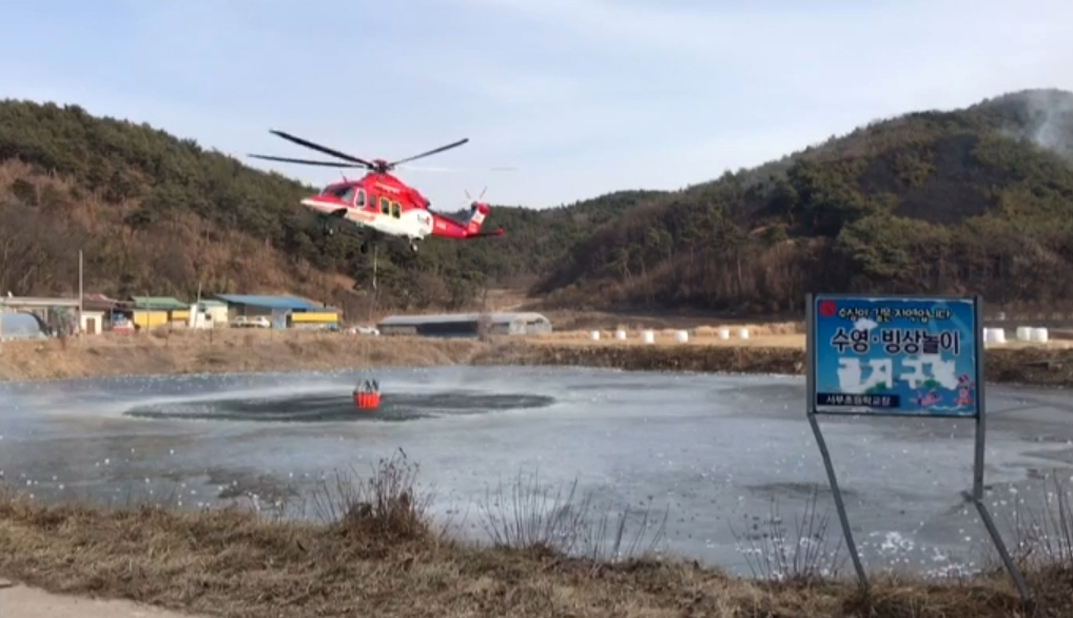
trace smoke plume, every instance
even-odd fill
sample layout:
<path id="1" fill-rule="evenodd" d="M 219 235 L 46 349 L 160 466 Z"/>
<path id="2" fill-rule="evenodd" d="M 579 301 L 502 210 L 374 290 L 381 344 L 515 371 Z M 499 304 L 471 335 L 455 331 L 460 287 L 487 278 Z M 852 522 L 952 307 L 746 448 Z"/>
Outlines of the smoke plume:
<path id="1" fill-rule="evenodd" d="M 1073 93 L 1056 90 L 1035 90 L 1022 93 L 1019 97 L 1023 99 L 1024 123 L 1015 130 L 1009 131 L 1015 137 L 1032 142 L 1039 147 L 1073 161 Z"/>

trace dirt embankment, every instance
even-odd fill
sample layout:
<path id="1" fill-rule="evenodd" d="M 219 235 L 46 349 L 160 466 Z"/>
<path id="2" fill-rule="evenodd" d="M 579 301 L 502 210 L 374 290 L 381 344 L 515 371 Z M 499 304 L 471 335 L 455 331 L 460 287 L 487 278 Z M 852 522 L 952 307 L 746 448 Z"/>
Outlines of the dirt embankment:
<path id="1" fill-rule="evenodd" d="M 487 349 L 487 345 L 472 340 L 447 340 L 392 337 L 381 338 L 316 332 L 240 330 L 223 329 L 215 332 L 175 330 L 170 333 L 130 336 L 108 335 L 88 337 L 79 340 L 11 341 L 0 344 L 0 380 L 30 380 L 132 375 L 318 370 L 332 370 L 373 366 L 426 366 L 467 363 L 476 353 Z"/>
<path id="2" fill-rule="evenodd" d="M 695 339 L 683 345 L 664 340 L 652 346 L 612 340 L 588 341 L 585 333 L 522 340 L 503 337 L 493 344 L 469 339 L 440 339 L 411 337 L 372 337 L 293 331 L 220 330 L 214 333 L 175 330 L 170 334 L 88 337 L 82 340 L 5 342 L 0 349 L 0 380 L 58 379 L 123 375 L 328 370 L 369 367 L 512 364 L 589 366 L 628 370 L 800 374 L 804 372 L 803 336 L 775 334 L 743 340 Z M 988 348 L 985 369 L 988 382 L 1031 384 L 1045 386 L 1073 386 L 1073 349 L 1056 345 L 1046 347 Z"/>
<path id="3" fill-rule="evenodd" d="M 799 347 L 781 346 L 765 347 L 761 342 L 751 341 L 749 345 L 713 345 L 693 344 L 671 345 L 592 345 L 557 343 L 527 344 L 505 344 L 487 352 L 480 353 L 473 360 L 474 364 L 563 365 L 615 368 L 626 370 L 713 372 L 736 373 L 803 374 L 805 367 L 805 351 Z M 1024 347 L 987 349 L 985 357 L 985 377 L 988 382 L 1027 384 L 1045 386 L 1073 386 L 1073 349 L 1065 348 Z"/>

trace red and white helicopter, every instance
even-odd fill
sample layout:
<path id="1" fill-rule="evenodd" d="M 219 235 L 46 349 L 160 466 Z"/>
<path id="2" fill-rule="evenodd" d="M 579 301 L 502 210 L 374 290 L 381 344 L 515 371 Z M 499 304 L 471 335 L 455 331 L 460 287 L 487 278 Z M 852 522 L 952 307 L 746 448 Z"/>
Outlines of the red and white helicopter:
<path id="1" fill-rule="evenodd" d="M 329 184 L 320 193 L 302 199 L 301 204 L 323 217 L 349 222 L 358 226 L 364 238 L 361 248 L 362 253 L 367 252 L 369 243 L 384 237 L 404 238 L 408 241 L 412 250 L 417 251 L 419 241 L 431 236 L 460 240 L 503 235 L 504 231 L 501 226 L 494 232 L 481 232 L 481 226 L 489 212 L 488 204 L 474 200 L 466 217 L 460 220 L 432 211 L 430 202 L 415 188 L 406 184 L 390 173 L 400 164 L 406 163 L 468 143 L 468 138 L 416 155 L 392 162 L 377 158 L 370 162 L 274 129 L 271 133 L 289 141 L 340 159 L 345 162 L 322 161 L 252 154 L 248 156 L 261 159 L 301 164 L 341 168 L 363 168 L 369 170 L 361 179 Z M 513 168 L 491 168 L 495 170 L 508 170 Z"/>

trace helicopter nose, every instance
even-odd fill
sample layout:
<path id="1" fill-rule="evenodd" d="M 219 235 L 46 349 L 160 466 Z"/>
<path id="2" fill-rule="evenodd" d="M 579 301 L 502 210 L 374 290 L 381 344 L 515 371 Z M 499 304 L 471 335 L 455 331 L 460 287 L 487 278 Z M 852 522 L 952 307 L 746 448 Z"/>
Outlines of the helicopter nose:
<path id="1" fill-rule="evenodd" d="M 301 205 L 320 211 L 331 211 L 343 205 L 340 201 L 329 195 L 322 195 L 318 196 L 305 198 L 300 201 Z"/>

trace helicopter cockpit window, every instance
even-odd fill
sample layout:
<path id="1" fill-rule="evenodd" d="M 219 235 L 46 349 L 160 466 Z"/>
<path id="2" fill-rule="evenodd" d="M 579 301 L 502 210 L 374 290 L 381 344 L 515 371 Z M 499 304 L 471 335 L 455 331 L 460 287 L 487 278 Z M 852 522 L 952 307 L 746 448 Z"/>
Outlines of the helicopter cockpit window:
<path id="1" fill-rule="evenodd" d="M 339 187 L 333 188 L 328 191 L 329 194 L 346 204 L 350 205 L 353 203 L 355 192 L 353 187 L 344 185 Z"/>

